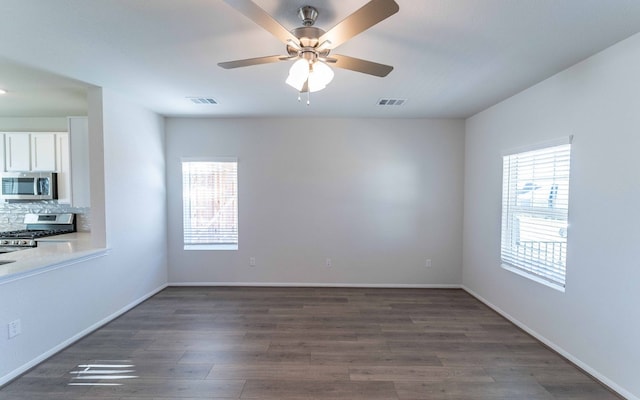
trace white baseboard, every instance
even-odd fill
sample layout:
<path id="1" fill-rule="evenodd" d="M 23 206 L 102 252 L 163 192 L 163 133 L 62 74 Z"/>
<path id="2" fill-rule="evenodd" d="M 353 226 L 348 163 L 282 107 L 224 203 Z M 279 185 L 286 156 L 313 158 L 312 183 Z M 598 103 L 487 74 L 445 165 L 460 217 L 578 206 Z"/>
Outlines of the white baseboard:
<path id="1" fill-rule="evenodd" d="M 182 287 L 190 286 L 201 287 L 288 287 L 292 287 L 345 288 L 419 288 L 442 289 L 460 289 L 463 287 L 458 284 L 391 284 L 361 283 L 326 283 L 304 282 L 170 282 L 167 286 Z"/>
<path id="2" fill-rule="evenodd" d="M 57 345 L 44 353 L 12 371 L 7 375 L 0 377 L 0 387 L 27 371 L 48 358 L 89 334 L 95 330 L 108 323 L 141 303 L 159 292 L 168 286 L 167 284 L 163 284 L 163 285 L 137 299 L 110 315 Z"/>
<path id="3" fill-rule="evenodd" d="M 618 394 L 629 400 L 640 400 L 640 399 L 591 367 L 553 342 L 510 315 L 469 288 L 461 284 L 461 288 L 474 297 L 523 330 L 574 364 Z"/>

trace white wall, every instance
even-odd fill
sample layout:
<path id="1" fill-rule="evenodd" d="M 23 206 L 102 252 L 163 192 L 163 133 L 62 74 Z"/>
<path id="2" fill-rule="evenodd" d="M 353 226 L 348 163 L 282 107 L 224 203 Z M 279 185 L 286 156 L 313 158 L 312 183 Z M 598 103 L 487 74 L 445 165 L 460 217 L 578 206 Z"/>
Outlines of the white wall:
<path id="1" fill-rule="evenodd" d="M 463 186 L 464 122 L 460 120 L 318 119 L 204 119 L 168 118 L 166 123 L 167 137 L 167 174 L 169 225 L 169 282 L 174 283 L 265 283 L 417 285 L 459 285 L 461 280 L 462 194 Z M 237 156 L 239 161 L 239 251 L 183 251 L 182 243 L 181 157 L 203 157 L 208 156 Z M 257 267 L 249 267 L 249 257 L 256 257 Z M 425 268 L 425 258 L 432 259 L 432 269 Z M 332 258 L 333 267 L 325 267 L 326 257 Z"/>
<path id="2" fill-rule="evenodd" d="M 41 117 L 37 118 L 31 117 L 0 117 L 0 131 L 15 131 L 19 132 L 26 131 L 31 131 L 35 132 L 42 131 L 61 131 L 65 132 L 68 131 L 68 127 L 67 118 L 63 117 Z"/>
<path id="3" fill-rule="evenodd" d="M 113 93 L 103 89 L 104 125 L 105 211 L 107 239 L 107 246 L 128 251 L 126 258 L 131 265 L 142 264 L 158 265 L 166 262 L 166 221 L 165 150 L 164 118 Z M 154 281 L 166 282 L 166 276 L 154 276 Z M 167 273 L 162 268 L 155 272 Z"/>
<path id="4" fill-rule="evenodd" d="M 88 97 L 93 104 L 89 119 L 103 117 L 104 129 L 96 131 L 93 123 L 89 131 L 93 141 L 104 135 L 104 166 L 99 168 L 92 164 L 91 175 L 92 183 L 105 182 L 101 190 L 93 190 L 91 194 L 103 192 L 102 201 L 92 198 L 92 209 L 105 216 L 107 229 L 106 238 L 110 251 L 109 255 L 0 285 L 0 326 L 6 327 L 8 322 L 19 318 L 22 322 L 22 334 L 8 341 L 6 334 L 0 335 L 0 384 L 4 383 L 44 356 L 120 312 L 164 286 L 167 280 L 166 255 L 166 206 L 164 150 L 164 123 L 161 117 L 110 92 L 97 90 Z M 92 159 L 100 159 L 102 155 L 91 154 Z M 94 144 L 92 151 L 101 147 Z"/>
<path id="5" fill-rule="evenodd" d="M 513 318 L 585 368 L 630 398 L 640 398 L 640 313 L 640 271 L 637 250 L 640 239 L 640 195 L 638 150 L 640 146 L 640 35 L 636 35 L 541 83 L 469 119 L 466 125 L 464 256 L 463 282 L 466 287 Z M 501 168 L 501 153 L 505 150 L 564 136 L 575 135 L 572 150 L 567 273 L 566 293 L 561 293 L 500 268 Z"/>

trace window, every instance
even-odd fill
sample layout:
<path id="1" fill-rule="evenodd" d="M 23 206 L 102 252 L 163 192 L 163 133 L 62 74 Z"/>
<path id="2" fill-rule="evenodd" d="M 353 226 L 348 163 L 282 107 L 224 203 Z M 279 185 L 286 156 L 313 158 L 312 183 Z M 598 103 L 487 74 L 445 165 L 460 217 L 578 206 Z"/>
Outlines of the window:
<path id="1" fill-rule="evenodd" d="M 562 143 L 504 156 L 503 161 L 503 188 L 501 258 L 503 267 L 564 291 L 566 271 L 567 232 L 571 143 L 570 138 Z"/>
<path id="2" fill-rule="evenodd" d="M 183 220 L 184 250 L 237 250 L 238 246 L 237 164 L 236 159 L 214 159 L 203 161 L 182 161 L 183 187 Z"/>

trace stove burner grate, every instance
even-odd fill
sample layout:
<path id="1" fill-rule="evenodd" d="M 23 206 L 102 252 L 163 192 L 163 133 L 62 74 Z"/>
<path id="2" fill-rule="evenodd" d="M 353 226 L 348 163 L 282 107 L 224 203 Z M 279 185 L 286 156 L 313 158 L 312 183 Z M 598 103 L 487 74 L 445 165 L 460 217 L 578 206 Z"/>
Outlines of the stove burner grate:
<path id="1" fill-rule="evenodd" d="M 34 247 L 37 245 L 35 239 L 51 236 L 75 232 L 75 229 L 71 228 L 65 229 L 39 230 L 19 230 L 4 232 L 0 232 L 0 246 Z"/>

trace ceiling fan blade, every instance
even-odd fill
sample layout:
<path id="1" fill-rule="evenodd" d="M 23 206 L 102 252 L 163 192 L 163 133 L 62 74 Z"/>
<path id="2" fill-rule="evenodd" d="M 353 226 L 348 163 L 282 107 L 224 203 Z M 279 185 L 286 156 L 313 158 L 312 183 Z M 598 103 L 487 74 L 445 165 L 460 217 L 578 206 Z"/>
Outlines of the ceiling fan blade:
<path id="1" fill-rule="evenodd" d="M 340 22 L 324 34 L 319 39 L 319 44 L 329 40 L 330 43 L 327 47 L 331 49 L 337 47 L 351 38 L 389 17 L 399 11 L 399 5 L 393 0 L 371 0 L 371 1 Z"/>
<path id="2" fill-rule="evenodd" d="M 385 77 L 393 70 L 392 66 L 387 65 L 342 55 L 331 54 L 331 58 L 337 60 L 330 65 L 340 68 L 345 69 L 380 77 Z"/>
<path id="3" fill-rule="evenodd" d="M 223 0 L 228 4 L 260 26 L 275 36 L 280 40 L 286 44 L 291 40 L 298 45 L 300 40 L 274 19 L 265 11 L 257 5 L 252 0 Z"/>
<path id="4" fill-rule="evenodd" d="M 230 69 L 249 66 L 271 63 L 282 61 L 286 61 L 297 57 L 290 57 L 278 55 L 273 55 L 275 56 L 270 56 L 254 58 L 224 62 L 218 63 L 218 67 L 219 66 L 226 69 Z"/>

